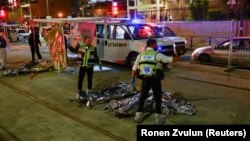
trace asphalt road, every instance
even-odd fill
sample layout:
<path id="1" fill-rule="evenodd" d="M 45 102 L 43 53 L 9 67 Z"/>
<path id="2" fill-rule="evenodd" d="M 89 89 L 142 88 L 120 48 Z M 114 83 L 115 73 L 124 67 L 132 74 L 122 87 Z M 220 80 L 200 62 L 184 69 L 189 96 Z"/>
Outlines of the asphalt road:
<path id="1" fill-rule="evenodd" d="M 70 58 L 70 66 L 75 69 L 74 73 L 70 74 L 61 73 L 56 71 L 41 73 L 33 77 L 29 74 L 23 76 L 5 77 L 0 77 L 0 140 L 27 141 L 39 140 L 70 141 L 72 140 L 77 141 L 87 140 L 94 141 L 100 140 L 104 141 L 115 140 L 124 140 L 131 141 L 136 140 L 136 125 L 133 120 L 133 117 L 125 118 L 117 118 L 102 109 L 105 104 L 97 105 L 90 109 L 79 107 L 77 102 L 71 100 L 75 99 L 75 92 L 77 85 L 78 68 L 75 64 L 75 60 Z M 215 66 L 210 66 L 197 64 L 193 64 L 189 62 L 180 62 L 170 65 L 171 69 L 165 71 L 165 78 L 162 82 L 163 90 L 176 93 L 173 98 L 183 99 L 195 105 L 197 109 L 197 113 L 191 116 L 185 115 L 171 115 L 166 118 L 166 125 L 177 125 L 226 124 L 250 124 L 250 111 L 248 110 L 250 106 L 250 88 L 249 84 L 250 80 L 250 74 L 249 70 L 242 70 L 238 69 L 229 73 L 224 71 L 226 68 Z M 130 78 L 130 69 L 108 63 L 104 63 L 105 71 L 95 71 L 93 81 L 94 85 L 94 89 L 99 89 L 118 81 L 129 82 Z M 15 68 L 30 60 L 30 54 L 29 47 L 25 45 L 14 44 L 8 49 L 7 68 Z M 152 113 L 142 124 L 154 124 L 154 115 Z M 41 48 L 42 55 L 46 59 L 50 59 L 46 46 Z M 136 79 L 136 86 L 140 89 L 140 80 Z M 86 88 L 86 82 L 83 87 Z"/>

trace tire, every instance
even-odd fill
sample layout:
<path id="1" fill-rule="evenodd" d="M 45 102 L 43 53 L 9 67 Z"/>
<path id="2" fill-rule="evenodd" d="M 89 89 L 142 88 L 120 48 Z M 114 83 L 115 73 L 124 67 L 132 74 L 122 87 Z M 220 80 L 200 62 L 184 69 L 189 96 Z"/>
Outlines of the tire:
<path id="1" fill-rule="evenodd" d="M 198 57 L 198 61 L 202 63 L 211 63 L 211 59 L 212 60 L 210 55 L 206 54 L 202 54 Z"/>

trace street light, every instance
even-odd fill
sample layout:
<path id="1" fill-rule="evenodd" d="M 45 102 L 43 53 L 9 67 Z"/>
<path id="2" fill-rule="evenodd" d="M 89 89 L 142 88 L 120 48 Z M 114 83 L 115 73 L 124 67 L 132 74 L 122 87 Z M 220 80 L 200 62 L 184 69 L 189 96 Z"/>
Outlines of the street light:
<path id="1" fill-rule="evenodd" d="M 63 17 L 63 13 L 61 12 L 59 12 L 58 15 L 59 18 L 62 18 Z"/>

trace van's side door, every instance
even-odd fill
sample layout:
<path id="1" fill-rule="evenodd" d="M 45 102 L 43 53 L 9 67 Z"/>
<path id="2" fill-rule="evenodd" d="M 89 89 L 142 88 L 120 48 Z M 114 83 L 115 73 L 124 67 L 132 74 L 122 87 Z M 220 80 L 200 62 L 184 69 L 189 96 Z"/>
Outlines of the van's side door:
<path id="1" fill-rule="evenodd" d="M 124 63 L 125 60 L 128 55 L 129 51 L 129 40 L 126 35 L 128 34 L 124 27 L 120 26 L 122 25 L 108 24 L 107 27 L 107 40 L 105 40 L 104 47 L 104 59 L 106 60 L 113 61 L 119 63 Z"/>
<path id="2" fill-rule="evenodd" d="M 97 24 L 96 27 L 96 45 L 98 54 L 101 60 L 102 59 L 104 58 L 104 49 L 105 35 L 106 31 L 105 30 L 104 24 Z"/>

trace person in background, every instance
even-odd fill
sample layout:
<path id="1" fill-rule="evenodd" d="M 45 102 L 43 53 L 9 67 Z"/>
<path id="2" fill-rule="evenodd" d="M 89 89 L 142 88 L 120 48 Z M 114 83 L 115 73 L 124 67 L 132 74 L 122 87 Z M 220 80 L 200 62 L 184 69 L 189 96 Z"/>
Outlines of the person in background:
<path id="1" fill-rule="evenodd" d="M 67 38 L 65 35 L 64 38 L 65 47 L 66 61 L 68 66 L 68 55 L 67 51 L 68 47 Z"/>
<path id="2" fill-rule="evenodd" d="M 37 54 L 38 60 L 41 60 L 42 58 L 41 53 L 40 55 L 39 44 L 41 47 L 41 43 L 39 37 L 39 31 L 38 27 L 34 27 L 36 28 L 32 28 L 31 31 L 28 41 L 30 46 L 32 57 L 32 61 L 35 61 L 35 53 Z"/>
<path id="3" fill-rule="evenodd" d="M 164 73 L 162 69 L 162 64 L 165 63 L 169 63 L 173 62 L 173 57 L 166 56 L 161 53 L 156 52 L 157 45 L 157 41 L 154 39 L 148 39 L 147 41 L 147 45 L 145 51 L 141 52 L 137 57 L 132 69 L 131 78 L 131 83 L 134 87 L 135 83 L 135 77 L 136 73 L 138 78 L 142 79 L 141 88 L 141 94 L 139 100 L 139 104 L 138 109 L 135 115 L 135 122 L 139 123 L 143 122 L 143 111 L 144 103 L 146 99 L 148 96 L 150 89 L 152 88 L 153 93 L 155 101 L 155 123 L 158 124 L 164 124 L 164 120 L 161 109 L 161 105 L 162 101 L 161 102 L 162 90 L 161 81 L 164 77 Z"/>
<path id="4" fill-rule="evenodd" d="M 3 34 L 1 32 L 0 37 L 0 70 L 4 70 L 6 66 L 7 50 L 6 52 L 7 44 L 7 40 Z"/>
<path id="5" fill-rule="evenodd" d="M 76 94 L 76 98 L 79 99 L 79 97 L 82 91 L 82 87 L 85 74 L 86 73 L 87 73 L 88 83 L 86 93 L 88 94 L 92 92 L 92 82 L 94 67 L 94 66 L 97 62 L 99 65 L 99 69 L 102 70 L 102 67 L 101 62 L 97 53 L 97 48 L 91 45 L 91 40 L 90 36 L 85 36 L 85 37 L 83 41 L 85 42 L 81 44 L 78 53 L 78 62 L 77 60 L 79 67 L 80 65 L 78 80 L 78 89 Z"/>

